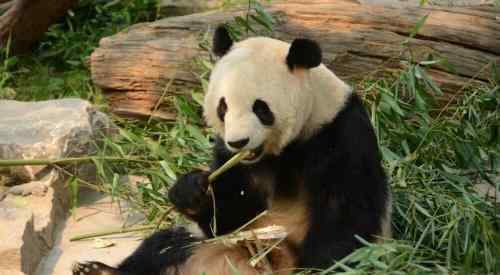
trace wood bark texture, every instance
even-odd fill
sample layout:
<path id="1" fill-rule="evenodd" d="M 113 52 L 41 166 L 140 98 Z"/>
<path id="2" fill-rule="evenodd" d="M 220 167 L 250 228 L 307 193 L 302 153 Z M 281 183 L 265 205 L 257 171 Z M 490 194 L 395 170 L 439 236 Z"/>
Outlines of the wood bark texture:
<path id="1" fill-rule="evenodd" d="M 10 37 L 11 41 L 11 51 L 15 53 L 21 53 L 29 51 L 33 45 L 41 39 L 50 26 L 63 16 L 72 7 L 79 1 L 77 0 L 14 0 L 10 1 L 3 1 L 1 7 L 6 10 L 0 17 L 0 45 L 5 46 Z"/>
<path id="2" fill-rule="evenodd" d="M 278 20 L 273 36 L 279 39 L 290 41 L 297 37 L 305 37 L 317 40 L 321 45 L 324 55 L 324 63 L 343 79 L 353 82 L 368 76 L 376 77 L 380 73 L 400 69 L 411 56 L 417 61 L 427 59 L 429 54 L 446 62 L 431 65 L 428 71 L 436 82 L 447 92 L 454 92 L 470 81 L 487 81 L 491 77 L 492 63 L 500 64 L 500 8 L 491 6 L 464 7 L 411 7 L 403 8 L 364 4 L 351 0 L 291 0 L 282 2 L 273 2 L 265 8 Z M 199 45 L 202 36 L 208 32 L 210 37 L 214 27 L 244 13 L 245 9 L 226 10 L 164 19 L 155 22 L 139 24 L 125 31 L 101 40 L 100 45 L 91 56 L 92 81 L 106 92 L 113 109 L 119 113 L 137 115 L 151 115 L 151 110 L 158 106 L 158 101 L 168 95 L 185 92 L 198 85 L 197 68 L 192 61 L 199 57 L 208 58 L 210 54 Z M 428 15 L 426 22 L 414 38 L 408 38 L 415 25 L 424 15 Z M 173 118 L 168 108 L 158 113 L 166 118 Z M 408 39 L 407 46 L 402 45 Z"/>

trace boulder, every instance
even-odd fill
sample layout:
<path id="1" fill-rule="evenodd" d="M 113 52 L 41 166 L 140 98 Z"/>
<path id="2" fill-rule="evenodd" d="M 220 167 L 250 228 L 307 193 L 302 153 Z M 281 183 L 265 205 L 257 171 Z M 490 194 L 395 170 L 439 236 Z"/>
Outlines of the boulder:
<path id="1" fill-rule="evenodd" d="M 22 256 L 23 252 L 29 251 L 33 250 L 28 247 L 34 244 L 31 242 L 24 242 L 24 240 L 29 239 L 33 236 L 33 212 L 25 207 L 26 203 L 22 201 L 12 201 L 7 199 L 0 202 L 0 239 L 2 240 L 0 244 L 0 274 L 5 275 L 16 272 L 21 272 L 22 268 Z"/>
<path id="2" fill-rule="evenodd" d="M 134 212 L 128 204 L 124 201 L 117 203 L 116 198 L 90 190 L 82 188 L 79 194 L 79 204 L 77 208 L 72 211 L 72 215 L 65 223 L 61 229 L 55 245 L 46 258 L 42 261 L 36 274 L 39 275 L 66 275 L 70 274 L 72 265 L 77 261 L 101 261 L 109 265 L 117 265 L 133 252 L 140 243 L 145 234 L 150 234 L 149 231 L 130 233 L 112 235 L 103 237 L 71 242 L 71 238 L 79 235 L 102 231 L 129 227 L 140 223 L 145 220 L 144 216 Z"/>
<path id="3" fill-rule="evenodd" d="M 11 100 L 0 100 L 0 159 L 53 159 L 86 155 L 91 154 L 94 149 L 94 142 L 103 134 L 109 134 L 117 129 L 108 117 L 94 108 L 89 102 L 79 99 L 68 99 L 52 100 L 37 102 L 23 102 Z M 11 174 L 26 180 L 33 180 L 39 172 L 43 170 L 46 166 L 19 166 L 11 169 Z"/>
<path id="4" fill-rule="evenodd" d="M 6 169 L 2 167 L 0 174 L 0 275 L 15 274 L 35 274 L 40 262 L 53 248 L 57 238 L 57 229 L 63 226 L 70 201 L 66 178 L 55 169 L 45 166 L 18 166 Z M 56 159 L 89 155 L 93 154 L 102 135 L 111 135 L 116 132 L 117 128 L 108 117 L 94 108 L 89 102 L 78 99 L 63 99 L 38 102 L 22 102 L 10 100 L 0 100 L 0 159 Z M 95 175 L 95 171 L 86 169 L 88 173 L 87 178 Z M 74 171 L 80 171 L 82 166 L 78 165 Z"/>
<path id="5" fill-rule="evenodd" d="M 9 196 L 0 202 L 0 245 L 0 274 L 3 275 L 20 273 L 29 275 L 34 274 L 41 260 L 50 250 L 53 247 L 56 227 L 62 223 L 64 219 L 68 204 L 68 197 L 58 197 L 59 195 L 54 188 L 50 187 L 45 196 L 41 197 L 36 196 L 32 197 Z"/>

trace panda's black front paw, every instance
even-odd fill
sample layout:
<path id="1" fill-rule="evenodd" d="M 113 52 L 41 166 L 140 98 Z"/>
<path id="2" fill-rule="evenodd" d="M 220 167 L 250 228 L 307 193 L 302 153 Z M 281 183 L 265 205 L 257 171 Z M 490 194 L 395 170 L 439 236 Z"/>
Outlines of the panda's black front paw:
<path id="1" fill-rule="evenodd" d="M 123 274 L 118 270 L 114 268 L 99 262 L 97 262 L 91 261 L 93 262 L 80 262 L 73 264 L 72 269 L 72 274 L 75 275 L 126 275 L 124 274 Z"/>
<path id="2" fill-rule="evenodd" d="M 197 217 L 201 210 L 209 207 L 209 197 L 207 194 L 207 189 L 209 184 L 208 179 L 209 172 L 199 171 L 194 171 L 180 177 L 174 186 L 170 190 L 168 194 L 169 199 L 181 213 L 193 218 Z"/>

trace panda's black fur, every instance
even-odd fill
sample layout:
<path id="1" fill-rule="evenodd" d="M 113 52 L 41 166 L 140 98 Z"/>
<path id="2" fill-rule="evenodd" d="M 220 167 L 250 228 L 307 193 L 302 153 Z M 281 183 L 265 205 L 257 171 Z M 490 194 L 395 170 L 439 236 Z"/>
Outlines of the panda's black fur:
<path id="1" fill-rule="evenodd" d="M 215 215 L 217 236 L 232 232 L 266 209 L 267 205 L 267 193 L 257 188 L 252 188 L 252 182 L 263 173 L 272 174 L 274 197 L 281 198 L 295 198 L 298 192 L 306 192 L 311 199 L 307 200 L 308 228 L 304 239 L 300 242 L 291 244 L 296 268 L 327 268 L 363 245 L 355 236 L 355 234 L 368 241 L 375 241 L 382 233 L 382 223 L 385 217 L 390 194 L 382 166 L 375 133 L 368 116 L 359 97 L 353 93 L 349 97 L 344 107 L 331 122 L 326 124 L 307 140 L 295 140 L 285 147 L 278 156 L 266 156 L 257 163 L 249 165 L 238 165 L 221 175 L 212 186 L 216 203 Z M 80 274 L 98 275 L 100 271 L 107 271 L 101 274 L 124 275 L 159 275 L 168 270 L 172 273 L 188 259 L 197 248 L 192 243 L 201 240 L 180 227 L 160 231 L 147 238 L 136 251 L 115 269 L 100 263 L 87 263 L 77 264 L 74 269 L 74 275 L 88 267 L 91 272 Z M 206 195 L 207 179 L 207 172 L 195 171 L 181 177 L 169 193 L 169 199 L 180 211 L 196 222 L 208 238 L 213 236 L 213 223 L 214 211 L 211 197 Z M 224 164 L 233 154 L 227 150 L 224 141 L 218 137 L 214 147 L 212 171 Z M 309 63 L 303 57 L 292 59 Z M 227 49 L 227 43 L 218 43 Z"/>

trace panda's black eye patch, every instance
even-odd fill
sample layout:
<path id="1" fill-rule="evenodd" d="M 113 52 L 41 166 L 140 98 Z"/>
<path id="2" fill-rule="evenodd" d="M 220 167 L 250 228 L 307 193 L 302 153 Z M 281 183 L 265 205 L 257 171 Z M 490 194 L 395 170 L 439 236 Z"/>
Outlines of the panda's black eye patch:
<path id="1" fill-rule="evenodd" d="M 224 117 L 227 111 L 227 105 L 224 97 L 222 97 L 219 102 L 217 109 L 217 114 L 220 120 L 223 121 L 224 121 Z"/>
<path id="2" fill-rule="evenodd" d="M 253 107 L 253 111 L 262 123 L 263 124 L 269 126 L 273 125 L 274 121 L 274 115 L 265 101 L 258 99 L 254 101 Z"/>

